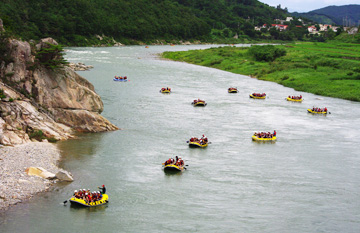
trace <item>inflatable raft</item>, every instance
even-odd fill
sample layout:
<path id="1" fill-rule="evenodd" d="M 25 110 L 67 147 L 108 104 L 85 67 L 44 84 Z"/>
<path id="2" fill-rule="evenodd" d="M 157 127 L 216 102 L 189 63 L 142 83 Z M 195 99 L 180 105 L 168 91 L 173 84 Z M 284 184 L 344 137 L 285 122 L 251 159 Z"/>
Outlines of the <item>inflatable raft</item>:
<path id="1" fill-rule="evenodd" d="M 197 102 L 193 102 L 191 103 L 195 106 L 205 106 L 208 104 L 204 101 L 198 101 Z"/>
<path id="2" fill-rule="evenodd" d="M 164 168 L 164 171 L 167 172 L 180 172 L 184 170 L 184 167 L 182 166 L 178 166 L 174 164 L 168 164 L 170 165 L 166 165 Z"/>
<path id="3" fill-rule="evenodd" d="M 286 100 L 289 101 L 297 102 L 301 102 L 304 100 L 302 99 L 294 99 L 287 97 Z"/>
<path id="4" fill-rule="evenodd" d="M 329 112 L 325 111 L 327 112 L 323 111 L 320 112 L 314 111 L 311 109 L 307 109 L 308 113 L 317 114 L 326 114 Z"/>
<path id="5" fill-rule="evenodd" d="M 203 148 L 208 146 L 208 143 L 202 144 L 201 144 L 198 142 L 189 142 L 189 147 L 199 147 Z"/>
<path id="6" fill-rule="evenodd" d="M 108 195 L 106 194 L 102 194 L 102 199 L 95 202 L 92 202 L 88 203 L 84 200 L 83 199 L 79 199 L 75 197 L 70 198 L 70 201 L 71 205 L 74 205 L 87 207 L 91 207 L 103 205 L 108 203 Z"/>
<path id="7" fill-rule="evenodd" d="M 228 91 L 228 93 L 238 93 L 238 90 L 235 88 L 229 88 Z"/>
<path id="8" fill-rule="evenodd" d="M 266 98 L 266 94 L 265 96 L 260 96 L 262 97 L 255 96 L 251 94 L 250 95 L 249 94 L 250 98 L 259 99 L 265 99 Z"/>
<path id="9" fill-rule="evenodd" d="M 113 81 L 116 81 L 127 82 L 127 79 L 118 79 L 114 78 Z"/>
<path id="10" fill-rule="evenodd" d="M 274 136 L 271 138 L 260 138 L 254 135 L 252 137 L 253 142 L 254 141 L 261 141 L 265 142 L 270 141 L 275 141 L 276 140 L 276 136 Z"/>

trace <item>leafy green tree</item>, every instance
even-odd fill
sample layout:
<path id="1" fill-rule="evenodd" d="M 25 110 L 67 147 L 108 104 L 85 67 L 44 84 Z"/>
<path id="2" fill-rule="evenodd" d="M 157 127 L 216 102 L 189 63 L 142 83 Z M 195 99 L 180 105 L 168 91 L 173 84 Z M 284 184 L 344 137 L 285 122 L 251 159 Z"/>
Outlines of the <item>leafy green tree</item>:
<path id="1" fill-rule="evenodd" d="M 271 27 L 269 31 L 269 32 L 273 39 L 278 39 L 280 34 L 279 30 L 275 27 Z"/>

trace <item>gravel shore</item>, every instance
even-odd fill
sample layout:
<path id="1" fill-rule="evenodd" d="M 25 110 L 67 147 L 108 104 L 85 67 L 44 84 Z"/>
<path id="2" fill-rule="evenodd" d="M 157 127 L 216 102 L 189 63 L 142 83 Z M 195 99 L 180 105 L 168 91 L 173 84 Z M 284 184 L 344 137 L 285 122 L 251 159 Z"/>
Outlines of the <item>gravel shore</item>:
<path id="1" fill-rule="evenodd" d="M 10 205 L 20 202 L 25 199 L 31 198 L 36 193 L 48 190 L 53 182 L 49 180 L 35 176 L 29 176 L 25 171 L 26 168 L 31 167 L 41 167 L 52 173 L 56 174 L 61 169 L 57 167 L 57 163 L 60 158 L 60 152 L 54 144 L 43 142 L 34 142 L 10 147 L 0 147 L 0 210 L 6 209 Z"/>

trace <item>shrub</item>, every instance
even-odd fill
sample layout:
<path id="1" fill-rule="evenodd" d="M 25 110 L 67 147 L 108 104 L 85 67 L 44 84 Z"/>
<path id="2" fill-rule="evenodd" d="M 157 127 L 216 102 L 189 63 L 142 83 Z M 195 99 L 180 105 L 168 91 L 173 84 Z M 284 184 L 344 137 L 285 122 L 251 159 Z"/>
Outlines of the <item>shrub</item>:
<path id="1" fill-rule="evenodd" d="M 54 143 L 58 141 L 58 140 L 52 137 L 46 137 L 43 132 L 42 130 L 36 130 L 38 131 L 34 131 L 30 133 L 29 134 L 30 139 L 36 139 L 38 141 L 42 141 L 43 139 L 47 139 L 49 142 Z"/>
<path id="2" fill-rule="evenodd" d="M 360 67 L 357 67 L 353 68 L 353 71 L 359 73 L 360 73 Z"/>
<path id="3" fill-rule="evenodd" d="M 8 77 L 12 77 L 14 74 L 14 72 L 8 72 L 10 73 L 6 73 L 5 76 Z"/>
<path id="4" fill-rule="evenodd" d="M 316 65 L 320 66 L 331 67 L 338 68 L 340 67 L 339 62 L 334 60 L 335 59 L 328 59 L 324 58 L 326 59 L 322 59 L 316 63 L 318 64 Z"/>
<path id="5" fill-rule="evenodd" d="M 288 75 L 284 75 L 284 76 L 280 79 L 284 81 L 290 78 L 289 77 Z"/>
<path id="6" fill-rule="evenodd" d="M 4 61 L 6 65 L 7 64 L 13 62 L 13 59 L 10 54 L 11 54 L 11 52 L 9 46 L 9 40 L 11 36 L 9 32 L 5 31 L 1 31 L 0 34 L 0 61 Z"/>
<path id="7" fill-rule="evenodd" d="M 42 130 L 38 130 L 36 131 L 35 131 L 29 134 L 30 139 L 35 139 L 39 141 L 42 141 L 40 140 L 45 139 L 45 137 Z"/>
<path id="8" fill-rule="evenodd" d="M 36 58 L 38 59 L 39 63 L 45 66 L 45 67 L 53 69 L 61 67 L 69 63 L 64 59 L 63 54 L 63 47 L 60 45 L 52 45 L 54 44 L 47 43 L 48 47 L 46 47 L 42 48 L 38 53 L 37 51 Z"/>
<path id="9" fill-rule="evenodd" d="M 6 98 L 6 96 L 3 89 L 0 89 L 0 99 L 5 98 Z"/>
<path id="10" fill-rule="evenodd" d="M 249 54 L 254 57 L 256 61 L 264 61 L 269 62 L 274 61 L 276 58 L 287 55 L 286 54 L 286 50 L 281 48 L 276 47 L 272 45 L 267 45 L 263 46 L 251 46 L 248 51 Z"/>

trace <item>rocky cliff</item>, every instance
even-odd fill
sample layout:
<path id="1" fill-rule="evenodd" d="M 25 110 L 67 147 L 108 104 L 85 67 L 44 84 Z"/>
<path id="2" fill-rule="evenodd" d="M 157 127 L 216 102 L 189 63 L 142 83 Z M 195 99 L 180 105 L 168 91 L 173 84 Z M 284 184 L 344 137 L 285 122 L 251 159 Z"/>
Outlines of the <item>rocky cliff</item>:
<path id="1" fill-rule="evenodd" d="M 103 111 L 103 104 L 99 95 L 97 95 L 92 84 L 76 73 L 69 67 L 65 65 L 60 65 L 56 67 L 50 67 L 39 60 L 39 54 L 53 45 L 57 45 L 56 41 L 50 38 L 43 39 L 38 43 L 30 43 L 2 36 L 0 42 L 3 53 L 0 58 L 0 143 L 8 145 L 11 144 L 20 144 L 29 142 L 31 137 L 41 131 L 44 137 L 60 140 L 71 138 L 76 131 L 87 132 L 96 132 L 116 130 L 119 129 L 99 114 Z M 46 59 L 58 59 L 58 57 L 49 57 Z"/>

